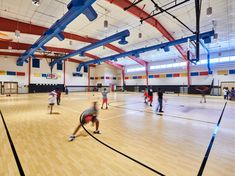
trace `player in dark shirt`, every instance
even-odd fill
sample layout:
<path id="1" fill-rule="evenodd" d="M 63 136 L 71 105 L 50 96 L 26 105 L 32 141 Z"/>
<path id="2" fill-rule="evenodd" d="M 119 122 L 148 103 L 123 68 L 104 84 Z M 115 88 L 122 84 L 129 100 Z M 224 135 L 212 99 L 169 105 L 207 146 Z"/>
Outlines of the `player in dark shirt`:
<path id="1" fill-rule="evenodd" d="M 159 108 L 159 112 L 163 112 L 165 111 L 162 111 L 163 105 L 163 93 L 161 89 L 159 87 L 158 91 L 157 95 L 158 93 L 158 105 L 156 109 L 156 113 L 158 110 Z"/>

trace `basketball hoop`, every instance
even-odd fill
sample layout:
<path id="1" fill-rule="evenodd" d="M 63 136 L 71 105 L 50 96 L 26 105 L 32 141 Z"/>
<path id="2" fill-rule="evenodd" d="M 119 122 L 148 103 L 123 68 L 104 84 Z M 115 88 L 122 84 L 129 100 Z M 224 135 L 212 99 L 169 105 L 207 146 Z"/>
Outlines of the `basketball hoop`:
<path id="1" fill-rule="evenodd" d="M 192 40 L 188 39 L 187 45 L 188 43 L 187 50 L 187 59 L 194 64 L 196 64 L 198 60 L 198 58 L 196 58 L 196 53 L 195 55 L 196 51 L 196 45 L 194 40 Z"/>

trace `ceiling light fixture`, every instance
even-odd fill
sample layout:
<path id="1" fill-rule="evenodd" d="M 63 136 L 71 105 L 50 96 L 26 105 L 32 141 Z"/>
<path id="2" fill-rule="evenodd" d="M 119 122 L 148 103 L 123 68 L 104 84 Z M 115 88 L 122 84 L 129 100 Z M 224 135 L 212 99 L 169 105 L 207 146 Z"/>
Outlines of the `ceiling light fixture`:
<path id="1" fill-rule="evenodd" d="M 15 30 L 15 36 L 18 38 L 20 38 L 20 31 L 19 30 Z"/>
<path id="2" fill-rule="evenodd" d="M 206 13 L 208 17 L 212 15 L 212 7 L 210 5 L 210 0 L 208 0 L 208 7 L 206 11 Z"/>
<path id="3" fill-rule="evenodd" d="M 104 20 L 104 28 L 107 29 L 108 27 L 108 21 L 106 20 Z"/>
<path id="4" fill-rule="evenodd" d="M 32 0 L 32 4 L 38 6 L 40 5 L 40 0 Z"/>

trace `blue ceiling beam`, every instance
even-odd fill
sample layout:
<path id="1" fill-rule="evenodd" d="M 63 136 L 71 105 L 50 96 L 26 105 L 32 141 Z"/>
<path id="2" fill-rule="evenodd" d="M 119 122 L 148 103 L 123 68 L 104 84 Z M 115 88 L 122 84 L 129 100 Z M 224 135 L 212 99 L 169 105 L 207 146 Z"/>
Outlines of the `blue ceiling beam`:
<path id="1" fill-rule="evenodd" d="M 77 68 L 77 72 L 80 72 L 81 68 L 86 65 L 95 64 L 103 62 L 110 60 L 115 60 L 118 58 L 120 58 L 128 56 L 133 56 L 133 55 L 137 56 L 142 53 L 149 52 L 149 51 L 161 49 L 167 47 L 178 45 L 184 43 L 185 43 L 189 40 L 187 39 L 194 40 L 196 39 L 196 35 L 194 35 L 187 37 L 183 38 L 168 42 L 160 44 L 134 50 L 125 52 L 124 53 L 108 56 L 100 59 L 94 60 L 89 61 L 80 63 Z M 208 38 L 212 37 L 214 34 L 214 30 L 211 31 L 203 33 L 200 34 L 200 39 L 208 41 Z"/>
<path id="2" fill-rule="evenodd" d="M 78 16 L 83 13 L 90 21 L 92 21 L 97 18 L 97 14 L 91 5 L 97 0 L 71 0 L 67 7 L 68 8 L 68 12 L 60 19 L 55 22 L 37 41 L 33 44 L 31 48 L 30 48 L 18 58 L 17 63 L 18 66 L 22 66 L 25 61 L 34 54 L 34 52 L 38 50 L 39 49 L 45 50 L 45 49 L 44 45 L 54 37 L 57 37 L 60 41 L 64 40 L 64 37 L 62 33 L 66 26 L 70 23 Z"/>
<path id="3" fill-rule="evenodd" d="M 84 53 L 88 51 L 96 48 L 113 42 L 120 39 L 119 43 L 124 44 L 128 43 L 127 42 L 126 39 L 130 34 L 129 30 L 124 30 L 124 31 L 117 33 L 104 39 L 97 42 L 91 44 L 75 51 L 70 53 L 69 54 L 55 60 L 50 63 L 49 65 L 52 67 L 58 62 L 63 60 L 67 60 L 65 59 L 70 58 L 77 55 L 84 56 Z"/>

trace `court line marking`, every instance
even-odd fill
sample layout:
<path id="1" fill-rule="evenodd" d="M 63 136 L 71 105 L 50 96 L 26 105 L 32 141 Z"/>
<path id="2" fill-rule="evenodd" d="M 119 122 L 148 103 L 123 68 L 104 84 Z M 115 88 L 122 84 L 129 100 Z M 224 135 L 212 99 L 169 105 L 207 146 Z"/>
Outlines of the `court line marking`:
<path id="1" fill-rule="evenodd" d="M 100 118 L 100 117 L 97 119 L 104 121 L 110 120 L 124 116 L 128 114 L 132 114 L 132 112 L 128 112 L 124 114 L 118 114 L 120 115 L 113 116 L 110 118 Z M 60 108 L 67 110 L 72 111 L 76 113 L 81 113 L 81 111 L 77 111 L 71 108 L 66 108 L 61 106 Z"/>
<path id="2" fill-rule="evenodd" d="M 131 160 L 146 168 L 155 173 L 161 176 L 165 176 L 164 174 L 156 170 L 141 162 L 129 156 L 118 150 L 103 142 L 94 136 L 86 129 L 82 123 L 82 114 L 80 117 L 80 123 L 81 123 L 84 130 L 94 139 L 103 145 L 112 150 Z"/>
<path id="3" fill-rule="evenodd" d="M 216 124 L 215 122 L 211 122 L 200 120 L 188 118 L 181 116 L 168 114 L 164 113 L 165 114 L 161 114 L 167 117 L 169 117 L 181 119 L 187 120 L 200 122 L 205 123 L 212 124 Z M 156 114 L 156 112 L 152 111 L 140 110 L 128 108 L 120 106 L 114 106 L 110 104 L 109 104 L 111 107 L 125 109 L 134 111 L 148 113 L 152 114 Z M 128 105 L 130 105 L 129 103 Z"/>
<path id="4" fill-rule="evenodd" d="M 216 127 L 213 133 L 209 144 L 206 152 L 202 162 L 198 173 L 197 176 L 202 176 L 203 172 L 207 162 L 207 160 L 209 157 L 209 155 L 213 145 L 213 143 L 215 139 L 220 126 L 220 123 L 222 119 L 224 113 L 225 107 L 226 109 L 227 101 L 224 105 L 224 106 L 219 119 L 216 125 Z"/>
<path id="5" fill-rule="evenodd" d="M 14 144 L 11 137 L 6 124 L 1 110 L 0 109 L 0 113 L 5 129 L 8 139 L 9 142 L 14 156 L 18 169 L 19 172 L 21 176 L 25 176 L 23 169 L 18 156 L 16 150 L 14 146 Z"/>

